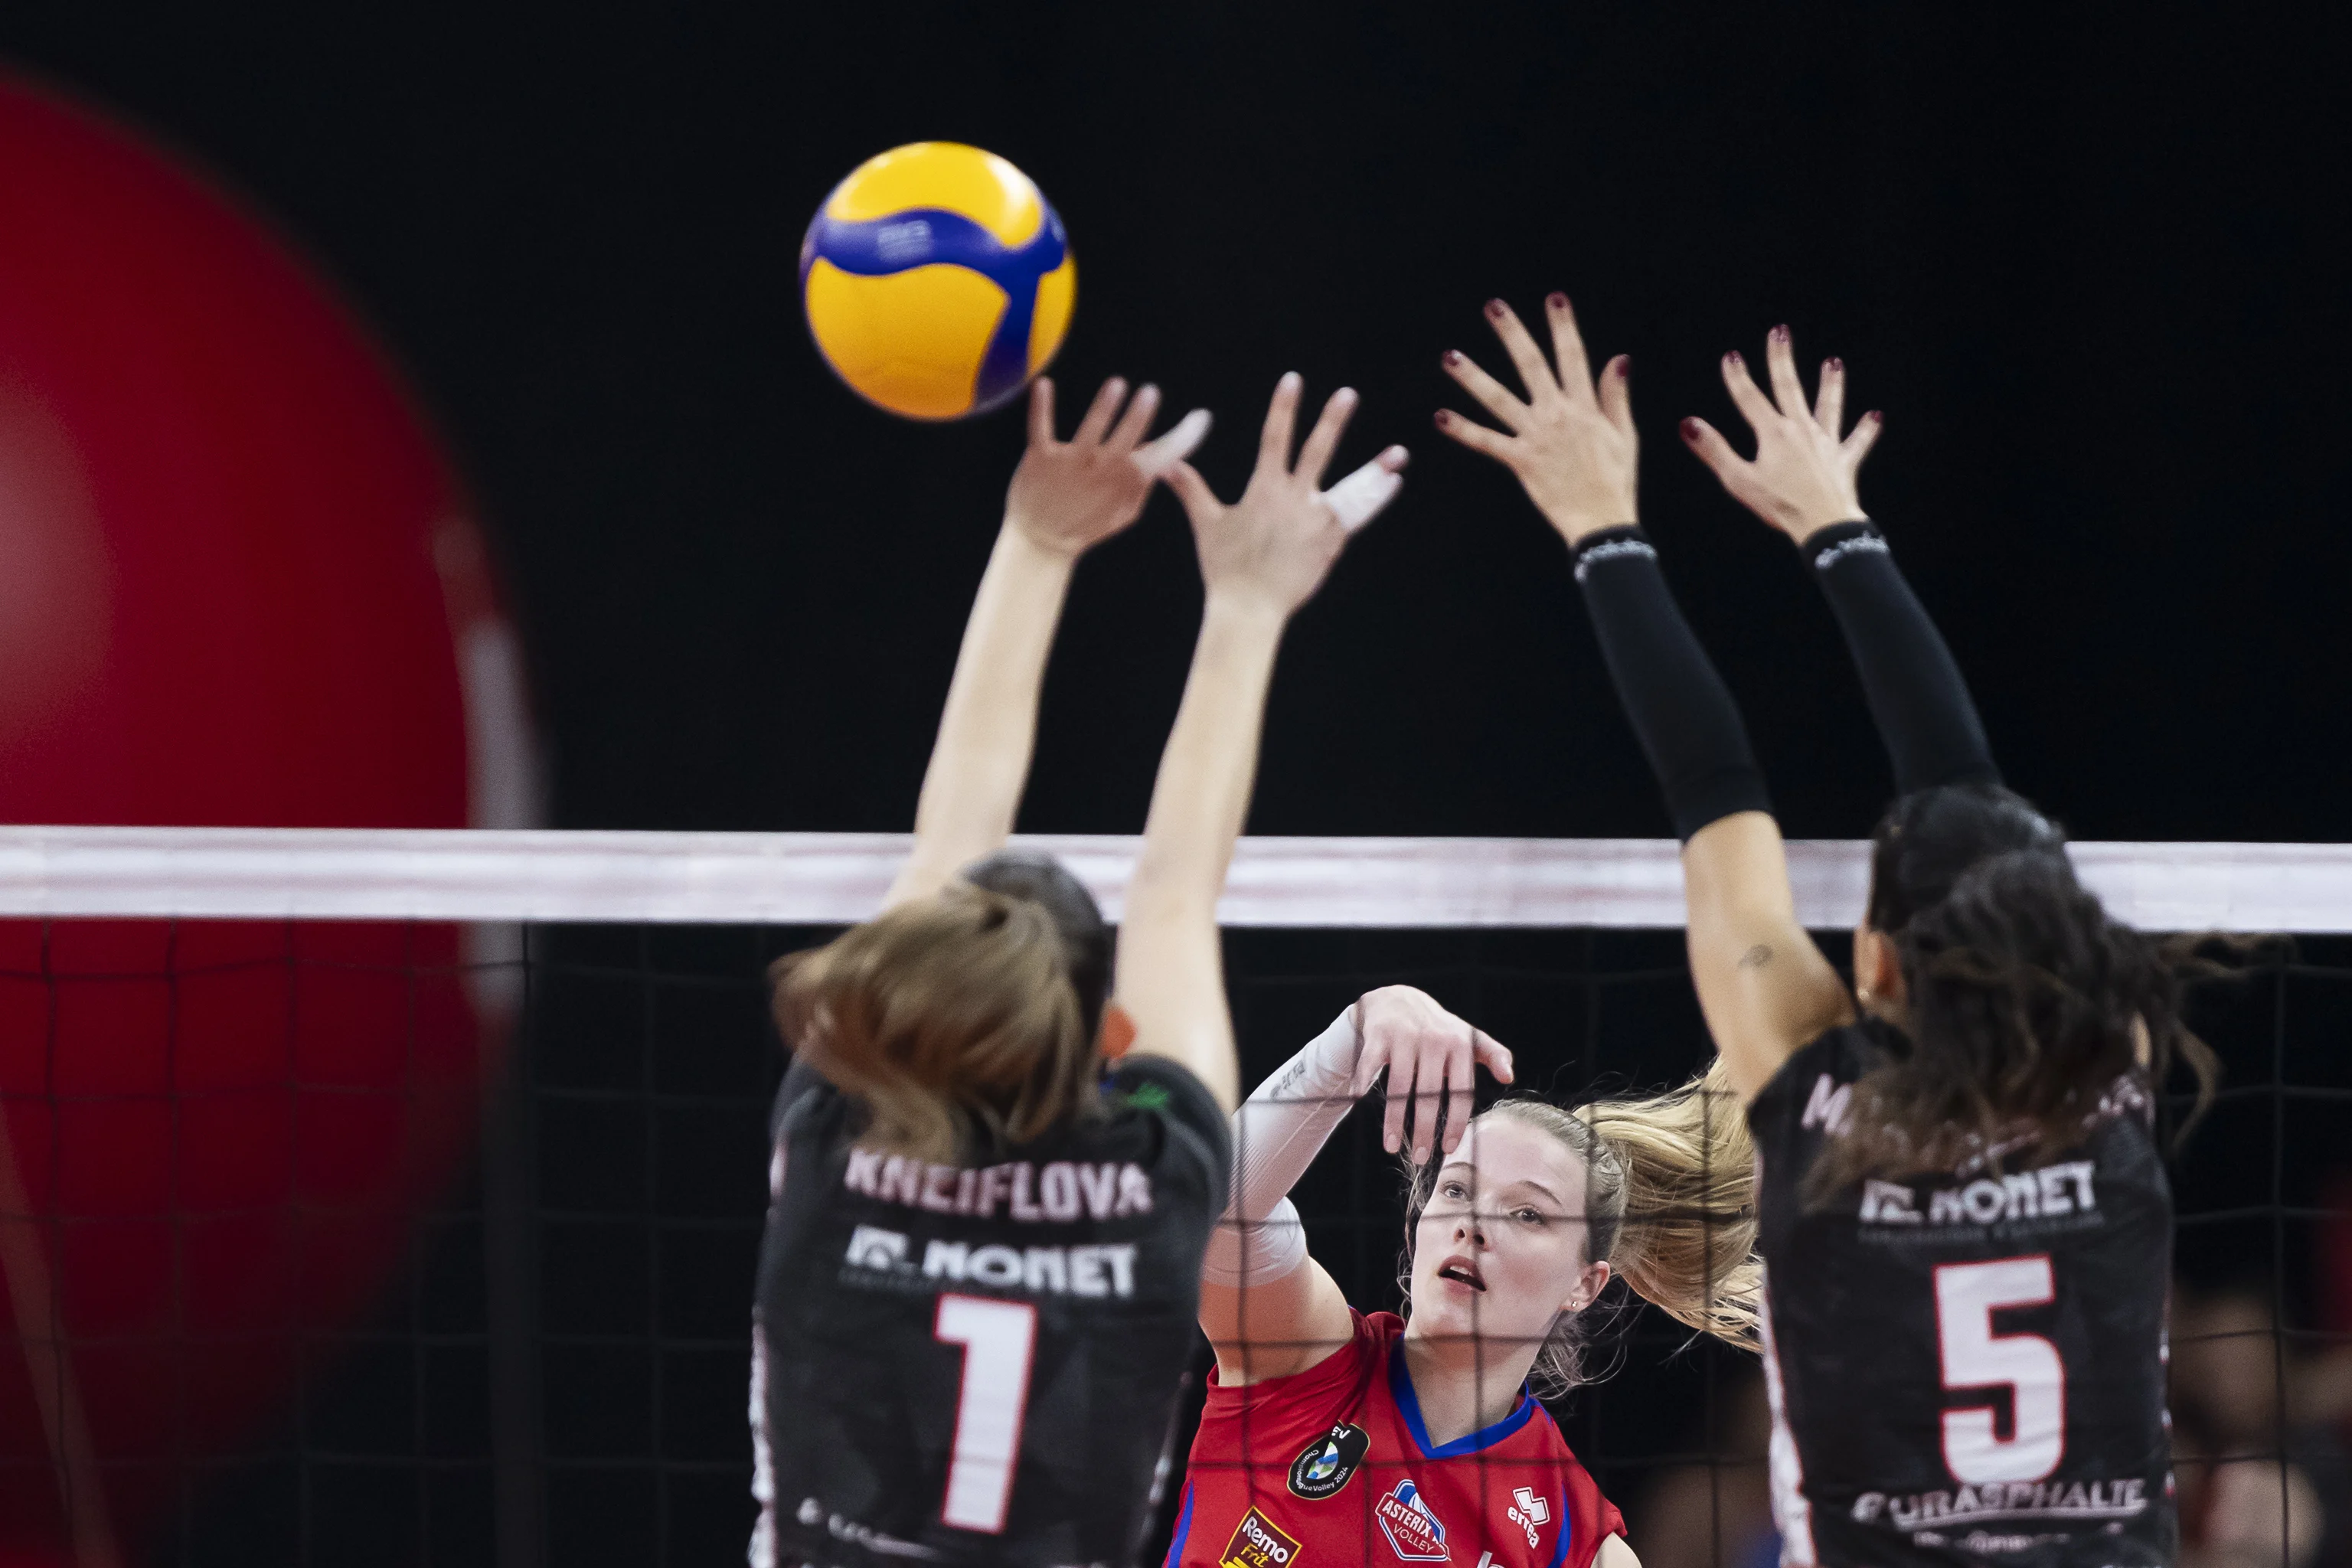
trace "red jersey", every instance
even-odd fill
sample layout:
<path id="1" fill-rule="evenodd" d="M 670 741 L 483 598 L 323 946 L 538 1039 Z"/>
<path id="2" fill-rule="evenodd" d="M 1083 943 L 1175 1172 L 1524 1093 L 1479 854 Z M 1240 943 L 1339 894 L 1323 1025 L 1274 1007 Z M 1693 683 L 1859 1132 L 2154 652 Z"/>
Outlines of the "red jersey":
<path id="1" fill-rule="evenodd" d="M 1403 1321 L 1391 1312 L 1353 1316 L 1353 1341 L 1305 1372 L 1234 1389 L 1211 1381 L 1166 1568 L 1399 1568 L 1444 1563 L 1454 1568 L 1589 1568 L 1603 1539 L 1623 1531 L 1622 1519 L 1570 1451 L 1548 1411 L 1526 1392 L 1511 1413 L 1483 1430 L 1438 1447 L 1430 1444 L 1402 1352 Z"/>

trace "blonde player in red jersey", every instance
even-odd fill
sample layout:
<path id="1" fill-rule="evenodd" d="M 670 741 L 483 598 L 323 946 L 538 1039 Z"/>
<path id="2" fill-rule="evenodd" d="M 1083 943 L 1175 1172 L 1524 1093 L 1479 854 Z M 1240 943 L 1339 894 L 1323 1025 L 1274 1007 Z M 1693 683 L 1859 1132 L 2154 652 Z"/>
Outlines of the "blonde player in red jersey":
<path id="1" fill-rule="evenodd" d="M 1615 1273 L 1691 1326 L 1748 1344 L 1756 1289 L 1747 1163 L 1718 1158 L 1741 1134 L 1706 1079 L 1649 1100 L 1596 1102 L 1573 1113 L 1538 1100 L 1508 1099 L 1470 1118 L 1474 1065 L 1509 1083 L 1512 1055 L 1420 992 L 1401 985 L 1369 993 L 1255 1092 L 1234 1118 L 1235 1172 L 1230 1204 L 1203 1265 L 1201 1319 L 1217 1356 L 1168 1568 L 1356 1568 L 1373 1563 L 1446 1563 L 1473 1568 L 1639 1568 L 1618 1513 L 1574 1456 L 1534 1391 L 1559 1394 L 1580 1382 L 1584 1314 Z M 1339 1122 L 1386 1070 L 1388 1147 L 1401 1152 L 1412 1110 L 1406 1267 L 1409 1317 L 1355 1311 L 1307 1247 L 1287 1193 Z"/>

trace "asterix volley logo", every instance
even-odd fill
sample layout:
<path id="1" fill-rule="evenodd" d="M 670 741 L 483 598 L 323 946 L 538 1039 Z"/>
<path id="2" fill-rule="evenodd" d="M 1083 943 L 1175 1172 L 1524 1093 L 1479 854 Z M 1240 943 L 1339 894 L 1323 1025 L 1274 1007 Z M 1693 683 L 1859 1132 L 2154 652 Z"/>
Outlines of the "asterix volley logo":
<path id="1" fill-rule="evenodd" d="M 1310 1501 L 1329 1498 L 1343 1489 L 1360 1465 L 1370 1444 L 1365 1429 L 1349 1423 L 1336 1424 L 1328 1434 L 1312 1441 L 1297 1457 L 1289 1470 L 1288 1486 L 1294 1495 Z"/>
<path id="2" fill-rule="evenodd" d="M 1420 1495 L 1413 1480 L 1402 1479 L 1377 1504 L 1375 1510 L 1382 1530 L 1399 1558 L 1410 1562 L 1445 1562 L 1448 1557 L 1445 1528 Z"/>

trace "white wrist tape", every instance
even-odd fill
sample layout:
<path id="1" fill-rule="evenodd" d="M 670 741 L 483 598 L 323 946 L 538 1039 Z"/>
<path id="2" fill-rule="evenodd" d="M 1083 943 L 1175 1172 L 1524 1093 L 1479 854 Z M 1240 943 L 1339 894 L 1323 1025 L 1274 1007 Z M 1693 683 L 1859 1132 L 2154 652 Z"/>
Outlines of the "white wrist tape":
<path id="1" fill-rule="evenodd" d="M 1320 497 L 1347 531 L 1353 533 L 1384 509 L 1401 489 L 1403 476 L 1377 458 L 1350 473 L 1323 492 Z"/>
<path id="2" fill-rule="evenodd" d="M 1307 1257 L 1303 1227 L 1287 1195 L 1328 1137 L 1355 1104 L 1354 1079 L 1360 1046 L 1352 1005 L 1257 1089 L 1233 1116 L 1234 1167 L 1230 1202 L 1209 1242 L 1202 1275 L 1205 1282 L 1235 1288 L 1285 1278 L 1303 1265 Z"/>
<path id="3" fill-rule="evenodd" d="M 1136 449 L 1131 458 L 1147 478 L 1158 479 L 1196 449 L 1211 427 L 1212 416 L 1207 409 L 1194 409 L 1161 436 Z"/>

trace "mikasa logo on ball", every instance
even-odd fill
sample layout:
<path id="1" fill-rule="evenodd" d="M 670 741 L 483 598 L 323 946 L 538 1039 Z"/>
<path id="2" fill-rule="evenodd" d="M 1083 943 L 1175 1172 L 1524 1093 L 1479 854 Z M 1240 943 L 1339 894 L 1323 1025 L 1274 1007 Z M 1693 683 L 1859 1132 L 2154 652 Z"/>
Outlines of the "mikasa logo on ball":
<path id="1" fill-rule="evenodd" d="M 929 223 L 919 218 L 903 222 L 885 224 L 879 226 L 877 237 L 877 250 L 885 262 L 902 263 L 929 257 L 932 249 L 932 230 Z"/>

